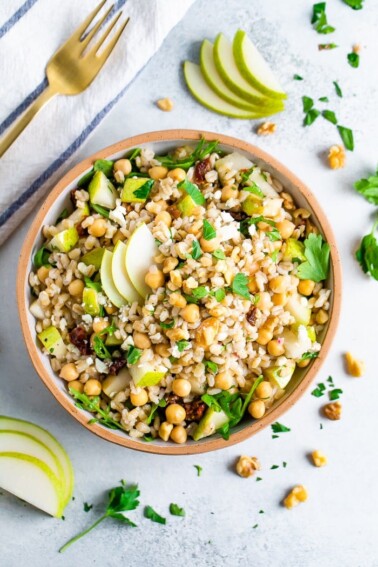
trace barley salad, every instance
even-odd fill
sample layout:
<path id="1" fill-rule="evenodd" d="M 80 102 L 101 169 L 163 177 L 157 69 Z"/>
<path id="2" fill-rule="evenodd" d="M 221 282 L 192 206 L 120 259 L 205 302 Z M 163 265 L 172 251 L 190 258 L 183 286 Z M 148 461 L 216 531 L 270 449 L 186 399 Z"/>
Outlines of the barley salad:
<path id="1" fill-rule="evenodd" d="M 312 222 L 310 211 L 298 206 L 279 181 L 238 152 L 222 153 L 216 141 L 201 140 L 196 146 L 176 147 L 168 155 L 158 156 L 149 148 L 136 148 L 117 161 L 97 160 L 71 193 L 72 209 L 64 210 L 54 225 L 43 226 L 44 245 L 33 256 L 33 271 L 28 275 L 33 297 L 30 309 L 36 320 L 36 331 L 42 351 L 50 357 L 51 367 L 62 379 L 77 406 L 92 413 L 94 421 L 142 440 L 184 443 L 191 437 L 196 441 L 217 433 L 226 439 L 239 422 L 260 419 L 283 395 L 296 369 L 306 367 L 322 348 L 317 338 L 327 324 L 331 291 L 323 286 L 329 271 L 329 247 Z"/>

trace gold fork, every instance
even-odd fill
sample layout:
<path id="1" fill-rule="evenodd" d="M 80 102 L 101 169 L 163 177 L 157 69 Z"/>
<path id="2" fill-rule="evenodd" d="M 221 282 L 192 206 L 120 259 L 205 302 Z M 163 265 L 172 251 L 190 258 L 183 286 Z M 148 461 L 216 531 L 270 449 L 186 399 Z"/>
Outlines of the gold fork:
<path id="1" fill-rule="evenodd" d="M 115 16 L 95 44 L 85 51 L 91 41 L 114 7 L 114 3 L 84 37 L 84 33 L 107 1 L 103 0 L 71 36 L 56 52 L 47 64 L 46 73 L 48 85 L 31 106 L 3 138 L 0 142 L 0 158 L 43 106 L 53 97 L 57 94 L 70 95 L 78 94 L 85 90 L 94 80 L 113 50 L 128 22 L 129 17 L 99 53 L 101 47 L 117 23 L 122 13 Z"/>

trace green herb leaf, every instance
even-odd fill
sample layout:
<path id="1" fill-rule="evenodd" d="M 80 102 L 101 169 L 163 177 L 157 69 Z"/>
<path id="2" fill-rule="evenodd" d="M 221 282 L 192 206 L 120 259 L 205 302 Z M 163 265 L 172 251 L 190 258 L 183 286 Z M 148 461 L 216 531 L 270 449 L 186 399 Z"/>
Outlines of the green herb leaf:
<path id="1" fill-rule="evenodd" d="M 124 431 L 124 427 L 120 423 L 116 421 L 109 415 L 110 411 L 110 406 L 105 410 L 100 407 L 100 398 L 96 396 L 89 398 L 86 394 L 78 392 L 73 388 L 69 386 L 69 391 L 76 401 L 75 405 L 81 409 L 95 414 L 101 417 L 97 417 L 88 421 L 89 424 L 96 423 L 98 422 L 110 429 L 119 429 Z"/>
<path id="2" fill-rule="evenodd" d="M 318 100 L 322 102 L 329 102 L 329 101 L 328 97 L 324 96 L 325 97 L 320 97 Z"/>
<path id="3" fill-rule="evenodd" d="M 343 390 L 341 389 L 337 389 L 337 388 L 330 391 L 329 392 L 329 398 L 331 401 L 338 400 L 343 392 Z"/>
<path id="4" fill-rule="evenodd" d="M 109 210 L 97 204 L 90 203 L 90 207 L 96 212 L 106 218 L 109 218 L 110 212 Z"/>
<path id="5" fill-rule="evenodd" d="M 130 346 L 126 357 L 128 365 L 133 365 L 137 363 L 139 360 L 142 354 L 142 350 L 137 348 L 134 346 Z"/>
<path id="6" fill-rule="evenodd" d="M 166 524 L 166 519 L 158 514 L 151 506 L 146 506 L 144 509 L 144 517 L 156 523 L 165 524 Z"/>
<path id="7" fill-rule="evenodd" d="M 210 360 L 205 360 L 203 361 L 206 369 L 215 374 L 218 372 L 218 365 L 214 362 Z"/>
<path id="8" fill-rule="evenodd" d="M 186 340 L 180 340 L 176 343 L 178 348 L 178 349 L 180 353 L 184 351 L 190 344 L 190 342 Z"/>
<path id="9" fill-rule="evenodd" d="M 341 89 L 339 85 L 336 81 L 333 82 L 335 89 L 336 93 L 339 97 L 343 97 L 343 94 Z"/>
<path id="10" fill-rule="evenodd" d="M 321 2 L 313 5 L 313 12 L 311 22 L 314 28 L 318 33 L 323 34 L 328 34 L 334 32 L 335 28 L 329 25 L 328 24 L 326 13 L 326 2 Z"/>
<path id="11" fill-rule="evenodd" d="M 280 433 L 289 432 L 292 430 L 279 422 L 276 422 L 271 425 L 271 426 L 273 433 L 277 434 Z"/>
<path id="12" fill-rule="evenodd" d="M 233 293 L 234 293 L 246 299 L 250 300 L 250 294 L 248 288 L 249 279 L 246 275 L 242 273 L 237 273 L 239 274 L 236 274 L 232 282 L 232 286 L 231 286 Z"/>
<path id="13" fill-rule="evenodd" d="M 195 260 L 198 260 L 202 255 L 202 251 L 199 244 L 198 240 L 193 240 L 192 247 L 191 257 Z"/>
<path id="14" fill-rule="evenodd" d="M 279 467 L 279 465 L 273 465 L 269 468 L 272 470 L 278 469 Z"/>
<path id="15" fill-rule="evenodd" d="M 314 397 L 318 397 L 318 398 L 323 396 L 325 392 L 326 388 L 324 384 L 323 383 L 319 383 L 317 386 L 311 393 Z"/>
<path id="16" fill-rule="evenodd" d="M 329 267 L 330 246 L 323 240 L 322 236 L 311 233 L 304 242 L 305 247 L 304 254 L 307 260 L 299 265 L 297 269 L 297 274 L 300 279 L 310 279 L 316 282 L 319 282 L 326 279 L 328 275 Z"/>
<path id="17" fill-rule="evenodd" d="M 213 226 L 205 219 L 203 222 L 203 238 L 206 240 L 211 240 L 215 238 L 216 236 L 216 232 Z"/>
<path id="18" fill-rule="evenodd" d="M 199 287 L 192 290 L 192 294 L 197 300 L 205 298 L 209 293 L 209 291 L 207 287 L 203 286 L 199 286 Z"/>
<path id="19" fill-rule="evenodd" d="M 347 150 L 352 151 L 354 150 L 354 141 L 353 132 L 351 129 L 341 126 L 337 126 L 340 135 L 343 141 L 344 145 Z"/>
<path id="20" fill-rule="evenodd" d="M 164 329 L 171 329 L 173 328 L 175 324 L 175 320 L 172 320 L 172 321 L 168 323 L 166 322 L 159 322 L 159 325 Z"/>
<path id="21" fill-rule="evenodd" d="M 83 508 L 85 512 L 89 512 L 93 507 L 93 505 L 91 505 L 86 502 L 84 502 Z"/>
<path id="22" fill-rule="evenodd" d="M 302 81 L 303 79 L 304 78 L 297 74 L 294 74 L 293 79 L 298 81 Z"/>
<path id="23" fill-rule="evenodd" d="M 363 237 L 359 248 L 356 253 L 356 257 L 364 273 L 368 274 L 376 280 L 378 280 L 378 242 L 374 235 L 376 228 L 378 225 L 378 218 L 374 224 L 371 233 Z"/>
<path id="24" fill-rule="evenodd" d="M 47 250 L 44 245 L 35 253 L 35 254 L 33 258 L 33 264 L 36 269 L 37 269 L 43 266 L 50 266 L 49 260 L 50 254 L 51 256 L 51 251 Z"/>
<path id="25" fill-rule="evenodd" d="M 360 57 L 358 53 L 352 52 L 348 54 L 347 55 L 347 59 L 350 66 L 354 68 L 358 68 L 359 66 L 360 61 Z"/>
<path id="26" fill-rule="evenodd" d="M 133 194 L 136 198 L 146 200 L 148 197 L 154 184 L 154 180 L 153 179 L 149 179 L 139 188 L 134 191 Z"/>
<path id="27" fill-rule="evenodd" d="M 258 524 L 255 524 L 253 527 L 253 529 L 256 529 L 258 526 Z"/>
<path id="28" fill-rule="evenodd" d="M 363 8 L 363 4 L 364 0 L 344 0 L 342 1 L 354 10 L 359 10 Z"/>
<path id="29" fill-rule="evenodd" d="M 312 98 L 306 96 L 302 96 L 303 111 L 306 113 L 313 108 L 314 102 Z"/>
<path id="30" fill-rule="evenodd" d="M 77 183 L 77 186 L 80 188 L 85 187 L 88 185 L 92 178 L 94 174 L 94 170 L 93 168 L 87 172 L 81 177 Z"/>
<path id="31" fill-rule="evenodd" d="M 198 186 L 192 183 L 187 180 L 182 180 L 177 186 L 178 188 L 183 190 L 189 195 L 190 195 L 194 202 L 198 205 L 204 205 L 206 202 L 205 198 L 202 193 L 199 189 Z"/>
<path id="32" fill-rule="evenodd" d="M 202 475 L 201 474 L 203 469 L 200 465 L 192 465 L 196 468 L 197 472 L 197 475 L 198 477 Z"/>
<path id="33" fill-rule="evenodd" d="M 275 250 L 270 254 L 272 255 L 270 255 L 273 262 L 276 263 L 278 258 L 279 252 L 279 250 Z"/>
<path id="34" fill-rule="evenodd" d="M 198 161 L 204 159 L 208 155 L 216 151 L 219 142 L 215 140 L 215 141 L 208 142 L 202 137 L 200 141 L 194 150 L 190 155 L 180 159 L 176 159 L 170 155 L 162 156 L 155 156 L 155 159 L 159 161 L 162 165 L 167 167 L 169 169 L 174 169 L 178 167 L 187 170 L 191 167 Z"/>
<path id="35" fill-rule="evenodd" d="M 354 186 L 357 191 L 368 201 L 373 204 L 378 205 L 378 169 L 376 174 L 369 177 L 367 179 L 363 178 L 355 182 Z"/>
<path id="36" fill-rule="evenodd" d="M 329 110 L 324 110 L 323 112 L 322 110 L 322 115 L 325 119 L 329 121 L 333 124 L 337 124 L 337 120 L 336 116 L 334 112 Z"/>
<path id="37" fill-rule="evenodd" d="M 223 289 L 219 289 L 214 292 L 212 292 L 212 293 L 217 301 L 220 302 L 225 298 L 226 294 L 225 290 Z"/>
<path id="38" fill-rule="evenodd" d="M 220 249 L 216 249 L 212 254 L 216 259 L 221 260 L 225 260 L 226 258 L 224 251 Z"/>
<path id="39" fill-rule="evenodd" d="M 305 115 L 303 125 L 305 126 L 309 126 L 313 124 L 320 114 L 320 110 L 319 112 L 318 110 L 313 108 L 314 109 L 309 110 Z"/>
<path id="40" fill-rule="evenodd" d="M 58 217 L 55 222 L 56 225 L 61 221 L 68 217 L 69 214 L 67 208 L 64 208 Z"/>
<path id="41" fill-rule="evenodd" d="M 251 193 L 261 198 L 264 198 L 265 195 L 264 194 L 258 185 L 254 182 L 253 181 L 252 185 L 248 185 L 243 187 L 243 190 Z"/>
<path id="42" fill-rule="evenodd" d="M 126 156 L 129 161 L 134 161 L 136 157 L 138 157 L 141 153 L 141 148 L 135 148 Z"/>
<path id="43" fill-rule="evenodd" d="M 93 349 L 95 352 L 97 357 L 101 359 L 111 359 L 111 355 L 104 343 L 98 334 L 97 333 L 94 337 L 93 342 Z"/>
<path id="44" fill-rule="evenodd" d="M 85 286 L 88 288 L 94 289 L 97 292 L 101 292 L 102 290 L 102 286 L 100 282 L 95 282 L 92 280 L 87 276 L 84 277 Z"/>
<path id="45" fill-rule="evenodd" d="M 302 356 L 300 360 L 305 360 L 317 358 L 319 355 L 319 353 L 317 352 L 305 352 Z"/>
<path id="46" fill-rule="evenodd" d="M 151 424 L 154 417 L 159 407 L 163 407 L 162 408 L 166 407 L 167 403 L 165 399 L 161 399 L 158 404 L 152 404 L 151 410 L 149 415 L 145 422 L 147 425 Z"/>
<path id="47" fill-rule="evenodd" d="M 185 516 L 185 510 L 177 505 L 178 504 L 171 503 L 169 507 L 170 514 L 173 515 L 183 517 Z"/>
<path id="48" fill-rule="evenodd" d="M 329 43 L 325 44 L 319 44 L 318 47 L 319 51 L 326 50 L 330 50 L 334 49 L 338 47 L 338 45 L 334 43 Z"/>
<path id="49" fill-rule="evenodd" d="M 111 177 L 112 175 L 114 163 L 113 161 L 109 160 L 99 159 L 101 160 L 96 160 L 93 167 L 94 171 L 102 171 L 106 176 L 107 177 Z"/>

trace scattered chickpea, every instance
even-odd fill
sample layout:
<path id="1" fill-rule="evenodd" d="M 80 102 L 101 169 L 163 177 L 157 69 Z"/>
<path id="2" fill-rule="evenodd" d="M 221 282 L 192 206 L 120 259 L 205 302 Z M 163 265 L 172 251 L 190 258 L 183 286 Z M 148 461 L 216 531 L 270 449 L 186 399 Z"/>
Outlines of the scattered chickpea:
<path id="1" fill-rule="evenodd" d="M 185 428 L 181 425 L 176 425 L 172 430 L 170 437 L 171 440 L 178 444 L 182 444 L 186 442 L 187 440 L 187 433 Z"/>
<path id="2" fill-rule="evenodd" d="M 163 286 L 165 281 L 164 275 L 162 271 L 160 270 L 153 271 L 155 272 L 150 271 L 146 274 L 145 279 L 145 283 L 150 287 L 153 289 L 158 289 L 158 288 Z"/>
<path id="3" fill-rule="evenodd" d="M 132 170 L 132 166 L 130 160 L 128 159 L 119 159 L 121 160 L 117 160 L 114 164 L 114 172 L 121 172 L 125 176 L 130 174 Z"/>
<path id="4" fill-rule="evenodd" d="M 147 334 L 135 331 L 134 331 L 133 335 L 134 345 L 138 348 L 143 349 L 147 349 L 151 347 L 151 342 Z"/>
<path id="5" fill-rule="evenodd" d="M 165 98 L 164 98 L 157 100 L 156 105 L 157 103 L 158 108 L 166 112 L 172 111 L 174 105 L 172 99 L 171 99 L 167 97 Z"/>
<path id="6" fill-rule="evenodd" d="M 343 168 L 345 164 L 345 151 L 343 147 L 339 145 L 333 145 L 329 150 L 328 156 L 328 160 L 330 168 L 332 169 L 336 169 Z"/>
<path id="7" fill-rule="evenodd" d="M 255 393 L 257 398 L 264 399 L 269 399 L 272 395 L 272 387 L 268 381 L 262 381 L 257 387 Z"/>
<path id="8" fill-rule="evenodd" d="M 168 170 L 166 167 L 162 166 L 152 166 L 148 171 L 149 176 L 154 180 L 158 180 L 163 179 L 167 176 Z"/>
<path id="9" fill-rule="evenodd" d="M 214 387 L 223 390 L 228 390 L 234 385 L 234 381 L 232 375 L 228 372 L 219 372 L 215 377 L 214 383 Z"/>
<path id="10" fill-rule="evenodd" d="M 185 410 L 181 405 L 177 404 L 171 404 L 169 405 L 168 405 L 165 411 L 167 421 L 172 424 L 177 425 L 181 423 L 185 420 L 186 416 L 186 412 Z"/>
<path id="11" fill-rule="evenodd" d="M 163 265 L 163 273 L 168 273 L 171 271 L 178 265 L 179 261 L 177 258 L 171 257 L 169 257 L 165 259 Z"/>
<path id="12" fill-rule="evenodd" d="M 301 502 L 305 502 L 308 498 L 308 494 L 306 488 L 302 485 L 296 485 L 290 492 L 286 497 L 283 502 L 284 505 L 287 509 L 291 509 L 296 506 Z"/>
<path id="13" fill-rule="evenodd" d="M 167 177 L 168 177 L 172 179 L 178 183 L 184 181 L 186 178 L 186 171 L 180 168 L 176 168 L 168 172 Z"/>
<path id="14" fill-rule="evenodd" d="M 41 283 L 44 283 L 45 279 L 48 277 L 49 273 L 49 268 L 45 266 L 41 266 L 37 271 L 37 276 Z"/>
<path id="15" fill-rule="evenodd" d="M 90 378 L 84 385 L 84 393 L 89 396 L 97 396 L 101 394 L 102 388 L 100 381 L 99 380 Z"/>
<path id="16" fill-rule="evenodd" d="M 326 311 L 322 309 L 320 309 L 317 313 L 315 317 L 316 324 L 317 323 L 322 325 L 324 324 L 328 321 L 329 317 Z"/>
<path id="17" fill-rule="evenodd" d="M 172 223 L 172 218 L 169 212 L 165 211 L 161 211 L 163 212 L 158 213 L 155 218 L 156 223 L 162 222 L 168 227 L 170 227 Z"/>
<path id="18" fill-rule="evenodd" d="M 260 135 L 264 136 L 273 134 L 276 130 L 277 126 L 275 123 L 267 121 L 267 122 L 262 123 L 257 129 L 257 134 Z"/>
<path id="19" fill-rule="evenodd" d="M 316 450 L 311 453 L 312 461 L 313 459 L 313 464 L 317 467 L 322 467 L 326 465 L 327 463 L 327 458 L 324 454 L 324 453 L 318 450 Z"/>
<path id="20" fill-rule="evenodd" d="M 295 228 L 295 224 L 290 221 L 286 219 L 284 220 L 276 223 L 276 226 L 282 238 L 286 240 L 287 239 L 291 237 Z"/>
<path id="21" fill-rule="evenodd" d="M 108 321 L 104 319 L 98 318 L 93 323 L 93 330 L 95 333 L 99 333 L 109 326 L 109 322 Z"/>
<path id="22" fill-rule="evenodd" d="M 80 393 L 83 393 L 84 389 L 84 384 L 77 380 L 72 380 L 74 381 L 69 382 L 69 388 L 71 388 L 76 391 Z"/>
<path id="23" fill-rule="evenodd" d="M 341 403 L 337 401 L 338 402 L 332 402 L 327 404 L 323 406 L 323 412 L 324 416 L 331 420 L 337 420 L 341 419 L 342 407 Z"/>
<path id="24" fill-rule="evenodd" d="M 273 304 L 277 306 L 284 306 L 287 302 L 288 298 L 286 294 L 287 293 L 275 293 L 274 295 L 273 293 L 272 300 Z"/>
<path id="25" fill-rule="evenodd" d="M 70 382 L 76 380 L 79 376 L 79 372 L 78 372 L 74 363 L 66 363 L 61 369 L 59 376 L 68 382 Z"/>
<path id="26" fill-rule="evenodd" d="M 75 279 L 69 284 L 68 288 L 68 292 L 73 296 L 77 297 L 81 296 L 84 288 L 84 283 L 83 281 L 79 279 Z"/>
<path id="27" fill-rule="evenodd" d="M 174 292 L 169 295 L 169 302 L 172 306 L 177 307 L 182 309 L 185 308 L 185 307 L 187 303 L 185 297 L 179 292 Z"/>
<path id="28" fill-rule="evenodd" d="M 284 354 L 285 350 L 282 339 L 281 342 L 278 340 L 271 340 L 267 345 L 267 349 L 269 354 L 276 357 L 280 356 Z"/>
<path id="29" fill-rule="evenodd" d="M 238 192 L 235 186 L 229 185 L 228 186 L 224 186 L 222 189 L 221 196 L 221 201 L 226 203 L 229 199 L 234 198 L 238 198 L 239 193 Z"/>
<path id="30" fill-rule="evenodd" d="M 146 390 L 145 389 L 141 389 L 138 393 L 131 393 L 130 396 L 130 400 L 133 406 L 138 407 L 145 405 L 148 401 L 148 394 Z"/>
<path id="31" fill-rule="evenodd" d="M 365 371 L 365 365 L 363 361 L 357 359 L 349 352 L 348 351 L 345 355 L 346 365 L 348 374 L 354 377 L 360 377 L 364 375 Z"/>
<path id="32" fill-rule="evenodd" d="M 259 461 L 257 457 L 250 457 L 243 455 L 237 460 L 235 468 L 238 475 L 244 478 L 250 477 L 254 475 L 255 471 L 260 470 L 261 466 Z"/>
<path id="33" fill-rule="evenodd" d="M 255 400 L 250 403 L 248 407 L 248 411 L 253 418 L 255 419 L 259 419 L 263 417 L 265 413 L 266 410 L 264 402 L 261 400 Z"/>
<path id="34" fill-rule="evenodd" d="M 95 219 L 93 223 L 88 227 L 88 230 L 89 234 L 95 237 L 101 237 L 105 234 L 107 229 L 107 225 L 106 220 L 102 218 L 97 218 L 99 219 Z"/>
<path id="35" fill-rule="evenodd" d="M 170 435 L 172 431 L 174 426 L 166 421 L 162 423 L 161 424 L 158 431 L 160 438 L 164 441 L 168 441 Z"/>
<path id="36" fill-rule="evenodd" d="M 169 357 L 171 353 L 170 354 L 169 346 L 165 344 L 160 344 L 155 346 L 155 350 L 158 355 L 164 358 L 168 358 Z"/>
<path id="37" fill-rule="evenodd" d="M 200 246 L 203 252 L 212 252 L 219 248 L 220 242 L 219 244 L 219 239 L 217 238 L 216 237 L 210 240 L 206 240 L 205 238 L 201 237 L 200 240 Z"/>
<path id="38" fill-rule="evenodd" d="M 180 315 L 186 322 L 191 323 L 195 323 L 199 320 L 200 316 L 200 310 L 198 305 L 194 304 L 188 304 L 180 311 Z"/>
<path id="39" fill-rule="evenodd" d="M 173 393 L 180 397 L 186 397 L 190 394 L 191 390 L 191 384 L 188 380 L 180 378 L 177 378 L 173 381 L 172 386 Z"/>
<path id="40" fill-rule="evenodd" d="M 305 296 L 309 296 L 313 293 L 315 286 L 315 282 L 312 280 L 301 280 L 298 285 L 298 289 L 299 293 Z"/>

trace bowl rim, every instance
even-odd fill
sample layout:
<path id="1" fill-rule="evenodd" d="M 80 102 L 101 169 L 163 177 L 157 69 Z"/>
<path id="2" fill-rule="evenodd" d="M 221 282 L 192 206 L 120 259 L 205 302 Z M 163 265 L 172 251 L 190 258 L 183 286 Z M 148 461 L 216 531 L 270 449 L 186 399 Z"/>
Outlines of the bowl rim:
<path id="1" fill-rule="evenodd" d="M 191 129 L 171 129 L 144 133 L 124 139 L 96 152 L 73 167 L 56 183 L 39 209 L 22 245 L 17 272 L 17 302 L 22 331 L 27 350 L 37 374 L 59 403 L 84 427 L 101 438 L 125 447 L 148 453 L 172 455 L 184 455 L 204 453 L 228 447 L 245 440 L 274 422 L 293 406 L 309 387 L 325 359 L 335 335 L 340 315 L 342 278 L 340 258 L 333 231 L 324 212 L 309 188 L 285 166 L 271 155 L 252 144 L 230 136 L 207 131 Z M 96 423 L 89 425 L 87 415 L 73 404 L 66 393 L 58 388 L 51 376 L 54 371 L 48 372 L 42 363 L 27 318 L 28 308 L 25 290 L 28 284 L 29 264 L 35 241 L 39 235 L 43 220 L 57 197 L 64 192 L 69 184 L 91 166 L 96 159 L 102 159 L 122 151 L 126 151 L 141 144 L 180 141 L 184 140 L 189 142 L 198 141 L 202 137 L 208 140 L 217 139 L 220 143 L 251 154 L 258 160 L 265 161 L 293 184 L 307 200 L 319 223 L 331 250 L 332 280 L 333 298 L 330 318 L 321 349 L 322 356 L 314 359 L 309 369 L 300 382 L 285 400 L 261 419 L 256 421 L 231 434 L 227 441 L 220 437 L 208 437 L 196 443 L 179 445 L 144 443 L 133 439 L 126 434 L 122 436 Z"/>

